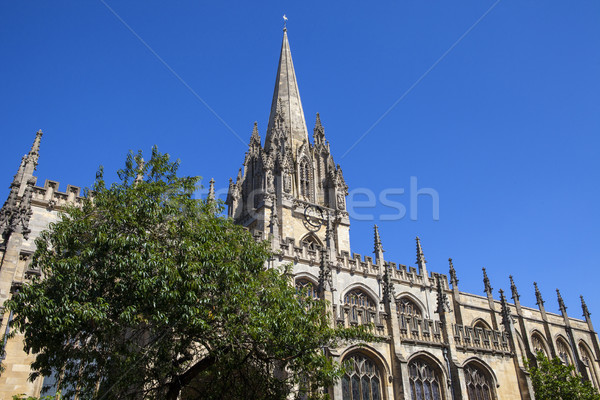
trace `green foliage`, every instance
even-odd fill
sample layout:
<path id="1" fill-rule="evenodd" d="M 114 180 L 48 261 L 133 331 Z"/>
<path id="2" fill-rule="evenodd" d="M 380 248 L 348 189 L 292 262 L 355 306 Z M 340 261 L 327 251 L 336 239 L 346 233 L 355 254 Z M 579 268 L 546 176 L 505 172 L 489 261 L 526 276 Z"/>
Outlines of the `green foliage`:
<path id="1" fill-rule="evenodd" d="M 59 396 L 47 396 L 37 397 L 22 395 L 14 395 L 11 400 L 59 400 L 62 398 Z"/>
<path id="2" fill-rule="evenodd" d="M 264 268 L 270 256 L 266 243 L 257 243 L 246 230 L 218 214 L 219 203 L 194 199 L 199 177 L 177 177 L 178 163 L 153 148 L 151 160 L 144 164 L 139 153 L 129 155 L 124 169 L 119 171 L 120 181 L 106 188 L 101 168 L 95 183 L 81 206 L 68 208 L 59 221 L 37 239 L 33 264 L 42 270 L 45 279 L 35 280 L 7 302 L 7 307 L 15 311 L 14 326 L 25 334 L 25 350 L 36 354 L 31 379 L 60 371 L 60 387 L 65 398 L 73 397 L 75 390 L 81 399 L 144 398 L 176 399 L 180 394 L 185 398 L 223 398 L 284 399 L 301 380 L 311 383 L 309 390 L 317 396 L 340 375 L 341 367 L 331 362 L 322 349 L 336 345 L 342 340 L 371 338 L 364 330 L 333 328 L 325 302 L 298 297 L 285 274 L 278 270 Z"/>
<path id="3" fill-rule="evenodd" d="M 551 360 L 546 357 L 542 352 L 538 352 L 536 359 L 537 366 L 527 364 L 530 373 L 535 394 L 536 400 L 600 400 L 600 395 L 590 382 L 582 379 L 582 377 L 574 372 L 574 366 L 570 365 L 564 365 L 561 360 L 557 357 Z"/>

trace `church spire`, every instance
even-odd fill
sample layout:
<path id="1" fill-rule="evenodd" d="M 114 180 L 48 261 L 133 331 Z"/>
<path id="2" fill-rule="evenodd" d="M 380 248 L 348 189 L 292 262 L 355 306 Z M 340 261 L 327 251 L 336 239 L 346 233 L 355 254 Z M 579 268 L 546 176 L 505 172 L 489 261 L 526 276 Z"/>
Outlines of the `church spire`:
<path id="1" fill-rule="evenodd" d="M 283 120 L 283 126 L 286 131 L 285 134 L 293 150 L 306 141 L 308 144 L 308 136 L 305 119 L 300 97 L 286 29 L 284 29 L 283 38 L 277 74 L 266 137 L 265 146 L 267 151 L 270 149 L 273 132 L 278 125 L 278 118 Z"/>

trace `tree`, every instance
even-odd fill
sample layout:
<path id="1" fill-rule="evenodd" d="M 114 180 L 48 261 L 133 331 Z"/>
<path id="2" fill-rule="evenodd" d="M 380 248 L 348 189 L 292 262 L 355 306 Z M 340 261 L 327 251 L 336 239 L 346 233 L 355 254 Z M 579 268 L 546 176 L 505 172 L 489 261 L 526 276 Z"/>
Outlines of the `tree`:
<path id="1" fill-rule="evenodd" d="M 582 379 L 581 375 L 575 373 L 574 365 L 564 365 L 558 357 L 550 360 L 541 352 L 537 352 L 536 359 L 537 366 L 528 364 L 529 373 L 530 372 L 536 400 L 600 400 L 600 395 L 590 382 Z"/>
<path id="2" fill-rule="evenodd" d="M 324 349 L 335 346 L 342 340 L 371 337 L 363 330 L 332 327 L 325 302 L 297 294 L 285 272 L 264 266 L 271 256 L 266 243 L 256 242 L 246 230 L 218 214 L 220 207 L 216 202 L 193 199 L 199 177 L 177 177 L 179 161 L 173 162 L 154 147 L 150 161 L 144 164 L 140 154 L 129 153 L 124 169 L 118 171 L 119 181 L 107 187 L 100 169 L 95 183 L 80 206 L 67 208 L 59 221 L 38 237 L 32 264 L 42 270 L 44 278 L 34 280 L 6 304 L 15 313 L 14 326 L 25 334 L 25 350 L 36 354 L 31 377 L 56 375 L 63 395 L 68 398 L 77 392 L 80 398 L 204 398 L 224 398 L 283 399 L 301 383 L 308 393 L 317 396 L 340 375 L 342 367 L 331 362 Z"/>

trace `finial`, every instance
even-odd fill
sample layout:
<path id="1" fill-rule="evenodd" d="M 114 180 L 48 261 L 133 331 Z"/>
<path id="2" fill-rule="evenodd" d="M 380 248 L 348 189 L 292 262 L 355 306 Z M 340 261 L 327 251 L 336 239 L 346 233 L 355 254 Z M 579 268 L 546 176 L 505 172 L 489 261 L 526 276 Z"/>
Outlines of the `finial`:
<path id="1" fill-rule="evenodd" d="M 214 201 L 215 199 L 215 193 L 214 182 L 215 184 L 214 178 L 211 178 L 209 182 L 209 189 L 207 199 L 210 201 Z"/>
<path id="2" fill-rule="evenodd" d="M 378 227 L 377 225 L 374 225 L 374 252 L 376 255 L 380 252 L 379 251 L 383 252 L 382 243 L 381 241 L 379 232 Z"/>
<path id="3" fill-rule="evenodd" d="M 556 289 L 557 295 L 557 296 L 559 307 L 561 311 L 566 311 L 567 307 L 565 305 L 562 297 L 558 288 Z"/>
<path id="4" fill-rule="evenodd" d="M 315 126 L 322 126 L 319 112 L 317 112 L 316 115 L 316 119 Z"/>
<path id="5" fill-rule="evenodd" d="M 257 122 L 255 121 L 254 123 L 249 145 L 252 146 L 257 143 L 260 147 L 261 139 L 258 130 Z"/>
<path id="6" fill-rule="evenodd" d="M 512 297 L 511 297 L 515 302 L 519 301 L 520 296 L 518 293 L 517 288 L 513 279 L 513 275 L 509 275 L 509 278 L 511 283 L 511 287 Z"/>
<path id="7" fill-rule="evenodd" d="M 483 273 L 484 291 L 485 292 L 489 295 L 493 293 L 492 292 L 493 288 L 492 288 L 485 268 L 482 268 Z"/>
<path id="8" fill-rule="evenodd" d="M 426 262 L 423 251 L 421 246 L 420 239 L 417 235 L 416 239 L 417 259 L 417 264 L 425 264 Z"/>
<path id="9" fill-rule="evenodd" d="M 587 306 L 582 295 L 580 295 L 581 303 L 583 314 L 583 316 L 588 320 L 591 314 L 589 311 Z"/>
<path id="10" fill-rule="evenodd" d="M 286 32 L 287 30 L 287 21 L 288 19 L 284 13 L 283 18 L 284 22 L 284 26 L 283 31 Z"/>
<path id="11" fill-rule="evenodd" d="M 451 311 L 448 301 L 447 296 L 442 287 L 441 279 L 439 274 L 435 274 L 436 280 L 437 303 L 436 312 L 440 314 Z"/>
<path id="12" fill-rule="evenodd" d="M 535 292 L 536 299 L 536 303 L 538 306 L 542 306 L 544 305 L 544 301 L 542 297 L 541 293 L 538 287 L 537 282 L 534 282 Z"/>
<path id="13" fill-rule="evenodd" d="M 41 129 L 36 132 L 36 137 L 33 144 L 31 149 L 30 154 L 34 153 L 37 154 L 39 153 L 41 137 L 43 136 L 43 133 Z"/>
<path id="14" fill-rule="evenodd" d="M 451 279 L 451 284 L 452 284 L 455 289 L 459 281 L 457 278 L 456 272 L 454 267 L 452 258 L 450 258 L 448 259 L 449 263 L 449 272 Z"/>
<path id="15" fill-rule="evenodd" d="M 507 332 L 510 332 L 511 313 L 508 304 L 507 300 L 502 289 L 499 290 L 499 291 L 501 303 L 502 311 L 501 311 L 503 319 L 502 318 L 502 323 L 503 323 Z"/>

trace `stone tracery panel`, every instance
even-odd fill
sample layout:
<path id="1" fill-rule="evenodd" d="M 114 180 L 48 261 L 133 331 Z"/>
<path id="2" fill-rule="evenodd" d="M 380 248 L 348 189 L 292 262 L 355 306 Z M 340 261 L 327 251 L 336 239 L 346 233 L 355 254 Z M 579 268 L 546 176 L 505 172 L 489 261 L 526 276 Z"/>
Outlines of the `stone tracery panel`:
<path id="1" fill-rule="evenodd" d="M 479 367 L 473 363 L 469 363 L 464 369 L 465 381 L 467 389 L 468 399 L 471 400 L 493 400 L 493 387 L 492 380 L 488 373 L 484 369 Z"/>
<path id="2" fill-rule="evenodd" d="M 356 353 L 346 358 L 344 361 L 349 364 L 346 374 L 342 378 L 342 400 L 382 400 L 382 380 L 381 373 L 375 362 L 363 354 Z"/>
<path id="3" fill-rule="evenodd" d="M 411 394 L 413 400 L 442 400 L 444 399 L 442 391 L 443 384 L 441 371 L 431 362 L 423 358 L 418 358 L 411 361 L 408 365 L 409 383 Z"/>

